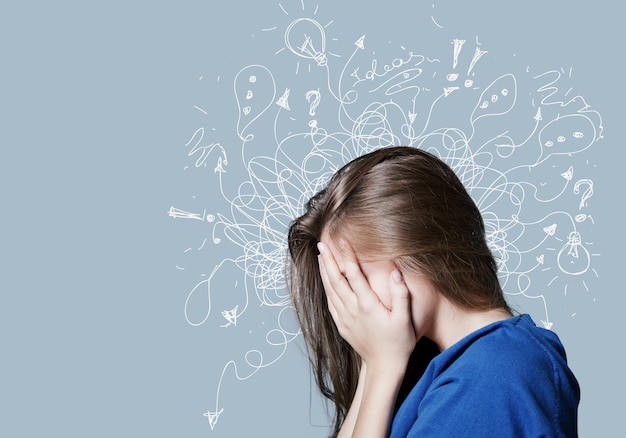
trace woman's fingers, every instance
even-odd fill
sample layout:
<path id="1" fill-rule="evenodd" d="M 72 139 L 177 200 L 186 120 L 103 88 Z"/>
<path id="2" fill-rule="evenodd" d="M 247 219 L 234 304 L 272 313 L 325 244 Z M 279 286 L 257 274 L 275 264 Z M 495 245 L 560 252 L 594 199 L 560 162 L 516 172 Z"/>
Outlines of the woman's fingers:
<path id="1" fill-rule="evenodd" d="M 339 315 L 337 310 L 334 304 L 332 299 L 327 295 L 327 302 L 328 308 L 332 318 L 335 321 L 336 325 L 339 319 Z"/>
<path id="2" fill-rule="evenodd" d="M 340 243 L 341 253 L 333 253 L 328 246 L 321 242 L 318 244 L 321 260 L 324 264 L 327 276 L 325 281 L 332 287 L 340 300 L 345 303 L 353 303 L 357 297 L 363 304 L 372 300 L 378 301 L 378 299 L 372 290 L 367 279 L 363 273 L 353 249 L 348 243 L 342 240 Z M 339 260 L 343 268 L 343 273 L 337 262 Z"/>
<path id="3" fill-rule="evenodd" d="M 353 249 L 346 241 L 342 240 L 340 244 L 343 254 L 342 260 L 344 265 L 344 269 L 347 280 L 350 285 L 352 290 L 359 300 L 369 299 L 374 295 L 366 278 L 363 273 L 359 264 L 355 253 Z"/>
<path id="4" fill-rule="evenodd" d="M 411 319 L 411 307 L 410 296 L 408 288 L 401 273 L 398 269 L 394 269 L 390 276 L 391 307 L 392 314 L 402 320 L 403 318 Z"/>
<path id="5" fill-rule="evenodd" d="M 350 290 L 350 286 L 348 282 L 341 272 L 336 262 L 332 253 L 327 246 L 320 242 L 317 247 L 320 252 L 318 257 L 320 272 L 326 293 L 328 299 L 332 301 L 335 308 L 340 305 L 344 306 L 344 301 L 350 299 L 350 295 L 353 295 Z"/>

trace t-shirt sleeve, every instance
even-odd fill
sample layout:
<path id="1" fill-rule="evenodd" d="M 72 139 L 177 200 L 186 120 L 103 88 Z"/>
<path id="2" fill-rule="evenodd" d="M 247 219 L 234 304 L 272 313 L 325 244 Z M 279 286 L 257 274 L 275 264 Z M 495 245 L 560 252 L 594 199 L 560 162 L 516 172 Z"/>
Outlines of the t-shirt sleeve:
<path id="1" fill-rule="evenodd" d="M 456 436 L 469 437 L 551 437 L 576 436 L 576 418 L 577 394 L 568 390 L 571 386 L 566 374 L 560 372 L 554 363 L 535 364 L 533 357 L 510 352 L 491 361 L 479 360 L 468 360 L 444 373 L 433 381 L 419 403 L 411 408 L 415 409 L 416 417 L 409 430 L 408 437 L 451 437 Z"/>

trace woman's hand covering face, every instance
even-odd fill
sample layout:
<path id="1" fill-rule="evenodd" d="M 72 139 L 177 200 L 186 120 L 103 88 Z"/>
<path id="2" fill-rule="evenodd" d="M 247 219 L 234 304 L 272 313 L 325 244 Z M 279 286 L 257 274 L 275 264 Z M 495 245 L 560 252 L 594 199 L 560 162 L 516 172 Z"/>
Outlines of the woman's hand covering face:
<path id="1" fill-rule="evenodd" d="M 326 243 L 317 244 L 321 254 L 318 256 L 320 272 L 327 298 L 329 310 L 341 336 L 349 343 L 365 362 L 370 369 L 374 366 L 388 367 L 398 365 L 405 366 L 417 340 L 411 317 L 410 294 L 399 270 L 395 268 L 389 272 L 387 292 L 390 296 L 390 306 L 385 306 L 379 298 L 379 294 L 372 289 L 358 262 L 353 250 L 346 242 L 341 242 L 342 251 L 332 251 Z"/>

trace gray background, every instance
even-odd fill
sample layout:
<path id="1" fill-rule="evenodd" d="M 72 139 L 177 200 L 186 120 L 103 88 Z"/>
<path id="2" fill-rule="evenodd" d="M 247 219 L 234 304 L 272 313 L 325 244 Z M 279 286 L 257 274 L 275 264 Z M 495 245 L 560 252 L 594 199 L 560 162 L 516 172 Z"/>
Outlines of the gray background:
<path id="1" fill-rule="evenodd" d="M 198 247 L 211 233 L 206 222 L 173 219 L 166 214 L 171 206 L 228 215 L 212 166 L 183 170 L 193 163 L 185 146 L 197 128 L 214 129 L 231 152 L 225 182 L 231 194 L 245 178 L 236 131 L 237 109 L 233 92 L 233 78 L 245 65 L 269 63 L 277 79 L 278 97 L 286 87 L 308 86 L 305 70 L 294 76 L 294 58 L 278 51 L 283 45 L 281 29 L 298 16 L 316 16 L 336 39 L 337 52 L 347 53 L 340 44 L 366 34 L 366 56 L 394 59 L 400 46 L 449 59 L 451 35 L 479 41 L 490 51 L 482 73 L 523 72 L 528 65 L 538 72 L 572 67 L 572 85 L 603 118 L 604 137 L 576 162 L 596 184 L 586 211 L 593 215 L 594 266 L 599 274 L 584 299 L 570 294 L 550 302 L 555 331 L 561 336 L 582 389 L 580 436 L 615 436 L 620 432 L 624 365 L 618 317 L 625 301 L 619 277 L 624 241 L 620 220 L 623 200 L 623 63 L 619 6 L 611 2 L 441 2 L 418 4 L 391 1 L 367 6 L 362 2 L 296 1 L 272 2 L 38 2 L 3 4 L 0 15 L 0 120 L 2 214 L 0 331 L 1 335 L 0 435 L 13 437 L 56 436 L 147 436 L 154 437 L 325 436 L 327 420 L 312 385 L 300 340 L 290 343 L 283 357 L 242 382 L 229 373 L 221 383 L 220 404 L 224 410 L 213 430 L 203 414 L 215 407 L 216 384 L 227 361 L 240 361 L 247 350 L 268 346 L 258 325 L 278 321 L 278 309 L 260 305 L 252 291 L 250 309 L 236 327 L 220 327 L 219 316 L 196 328 L 186 322 L 184 303 L 192 287 L 222 259 L 236 256 L 240 248 L 225 239 L 188 259 L 185 249 Z M 214 283 L 232 287 L 229 271 Z M 430 16 L 444 27 L 440 33 Z"/>

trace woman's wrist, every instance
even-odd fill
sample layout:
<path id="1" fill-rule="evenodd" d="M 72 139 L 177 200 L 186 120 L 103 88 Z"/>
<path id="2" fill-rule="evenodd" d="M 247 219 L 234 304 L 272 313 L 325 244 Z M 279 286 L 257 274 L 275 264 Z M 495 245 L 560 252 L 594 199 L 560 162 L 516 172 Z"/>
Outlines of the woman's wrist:
<path id="1" fill-rule="evenodd" d="M 406 372 L 406 367 L 398 367 L 396 363 L 392 366 L 368 366 L 366 373 L 366 381 L 370 383 L 375 382 L 379 384 L 389 385 L 390 388 L 399 387 L 403 379 Z"/>
<path id="2" fill-rule="evenodd" d="M 398 380 L 402 380 L 405 374 L 408 362 L 408 358 L 405 360 L 398 360 L 398 358 L 389 359 L 388 357 L 383 360 L 376 361 L 372 360 L 368 363 L 364 361 L 362 367 L 362 372 L 364 369 L 366 373 L 372 377 L 381 378 L 388 381 Z"/>

